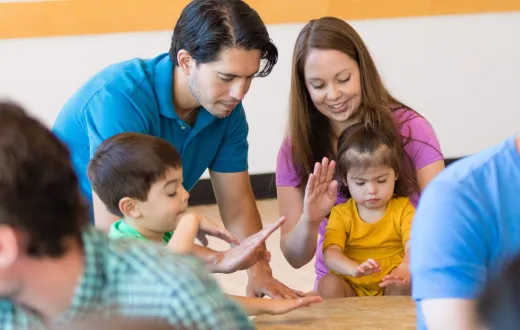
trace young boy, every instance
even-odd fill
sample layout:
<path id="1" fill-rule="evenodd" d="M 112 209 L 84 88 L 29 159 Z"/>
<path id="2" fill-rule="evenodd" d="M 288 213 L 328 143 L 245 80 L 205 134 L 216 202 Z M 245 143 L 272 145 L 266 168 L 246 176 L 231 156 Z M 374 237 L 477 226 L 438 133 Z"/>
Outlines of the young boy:
<path id="1" fill-rule="evenodd" d="M 264 252 L 256 252 L 263 241 L 284 222 L 284 218 L 240 243 L 227 231 L 201 215 L 187 212 L 189 193 L 183 188 L 183 176 L 181 158 L 177 151 L 166 141 L 156 137 L 135 133 L 121 133 L 106 140 L 101 144 L 88 166 L 88 175 L 94 191 L 110 212 L 122 218 L 111 226 L 109 236 L 115 239 L 125 238 L 144 239 L 164 244 L 174 253 L 192 253 L 204 261 L 210 272 L 230 272 L 251 267 L 260 258 L 269 261 L 270 255 Z M 270 314 L 282 314 L 297 308 L 321 301 L 321 297 L 306 297 L 294 299 L 274 300 L 233 296 L 249 315 Z M 239 259 L 232 253 L 221 253 L 193 243 L 196 236 L 204 245 L 208 245 L 205 234 L 221 238 L 230 243 L 246 245 Z M 253 252 L 261 255 L 250 256 Z"/>

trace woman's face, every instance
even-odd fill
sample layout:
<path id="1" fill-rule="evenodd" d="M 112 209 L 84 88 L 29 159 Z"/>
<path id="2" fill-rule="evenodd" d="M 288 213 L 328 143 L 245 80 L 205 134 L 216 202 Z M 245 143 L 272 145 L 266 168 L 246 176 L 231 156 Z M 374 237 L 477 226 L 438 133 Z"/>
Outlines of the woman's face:
<path id="1" fill-rule="evenodd" d="M 360 104 L 362 95 L 361 88 L 359 67 L 357 63 L 346 54 L 337 50 L 331 50 L 315 49 L 310 51 L 304 66 L 305 84 L 312 100 L 316 108 L 325 116 L 330 120 L 333 127 L 348 127 L 347 123 Z"/>

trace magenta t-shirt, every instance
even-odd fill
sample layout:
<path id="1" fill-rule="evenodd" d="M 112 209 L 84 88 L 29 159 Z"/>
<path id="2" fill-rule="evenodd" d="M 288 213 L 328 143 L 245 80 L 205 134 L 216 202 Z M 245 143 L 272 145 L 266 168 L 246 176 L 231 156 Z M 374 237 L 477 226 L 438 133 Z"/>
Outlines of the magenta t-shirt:
<path id="1" fill-rule="evenodd" d="M 412 138 L 404 148 L 406 153 L 410 158 L 416 171 L 428 165 L 444 158 L 442 154 L 438 140 L 431 125 L 423 118 L 413 111 L 405 109 L 399 109 L 393 112 L 394 119 L 399 125 L 401 135 L 406 142 L 407 138 Z M 300 185 L 301 180 L 293 166 L 292 159 L 290 140 L 286 139 L 283 143 L 278 153 L 276 173 L 276 185 L 295 187 Z M 320 225 L 319 232 L 319 238 L 317 246 L 315 268 L 317 278 L 315 284 L 315 289 L 319 279 L 328 273 L 329 269 L 324 263 L 322 247 L 323 243 L 323 238 L 328 219 L 324 219 Z M 338 192 L 336 204 L 344 203 L 346 200 L 344 196 Z M 417 206 L 419 195 L 409 196 L 414 206 Z"/>

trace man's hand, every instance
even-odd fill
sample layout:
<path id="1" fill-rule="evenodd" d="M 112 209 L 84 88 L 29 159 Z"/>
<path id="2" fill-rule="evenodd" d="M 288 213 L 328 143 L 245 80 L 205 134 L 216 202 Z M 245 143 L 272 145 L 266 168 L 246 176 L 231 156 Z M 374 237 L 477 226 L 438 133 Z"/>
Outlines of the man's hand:
<path id="1" fill-rule="evenodd" d="M 286 217 L 281 217 L 278 221 L 266 227 L 257 233 L 250 236 L 241 243 L 229 250 L 219 253 L 219 259 L 217 260 L 212 268 L 214 272 L 223 273 L 232 273 L 239 270 L 247 269 L 255 265 L 257 262 L 262 260 L 268 262 L 270 261 L 271 256 L 268 251 L 261 249 L 267 238 L 282 225 L 286 221 Z"/>
<path id="2" fill-rule="evenodd" d="M 250 275 L 248 278 L 248 283 L 246 289 L 246 296 L 261 297 L 266 295 L 274 299 L 295 299 L 306 295 L 302 292 L 291 289 L 277 280 L 273 278 L 271 269 L 267 262 L 263 261 L 259 261 L 256 265 L 249 270 Z"/>

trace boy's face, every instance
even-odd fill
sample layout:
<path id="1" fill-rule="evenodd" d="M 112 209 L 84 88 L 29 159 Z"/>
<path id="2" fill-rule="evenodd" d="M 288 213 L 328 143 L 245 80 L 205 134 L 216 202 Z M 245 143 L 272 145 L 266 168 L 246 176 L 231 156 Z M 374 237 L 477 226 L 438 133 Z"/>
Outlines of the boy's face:
<path id="1" fill-rule="evenodd" d="M 174 230 L 178 216 L 186 212 L 188 205 L 189 194 L 183 186 L 183 173 L 181 168 L 169 170 L 162 179 L 154 183 L 149 191 L 147 201 L 143 202 L 141 201 L 137 202 L 137 206 L 141 215 L 140 226 L 156 232 L 169 232 Z"/>
<path id="2" fill-rule="evenodd" d="M 388 201 L 392 198 L 394 190 L 396 177 L 395 172 L 390 166 L 378 166 L 376 167 L 370 167 L 365 170 L 349 170 L 347 174 L 347 184 L 350 194 L 357 204 L 369 209 L 378 209 L 387 205 Z"/>

